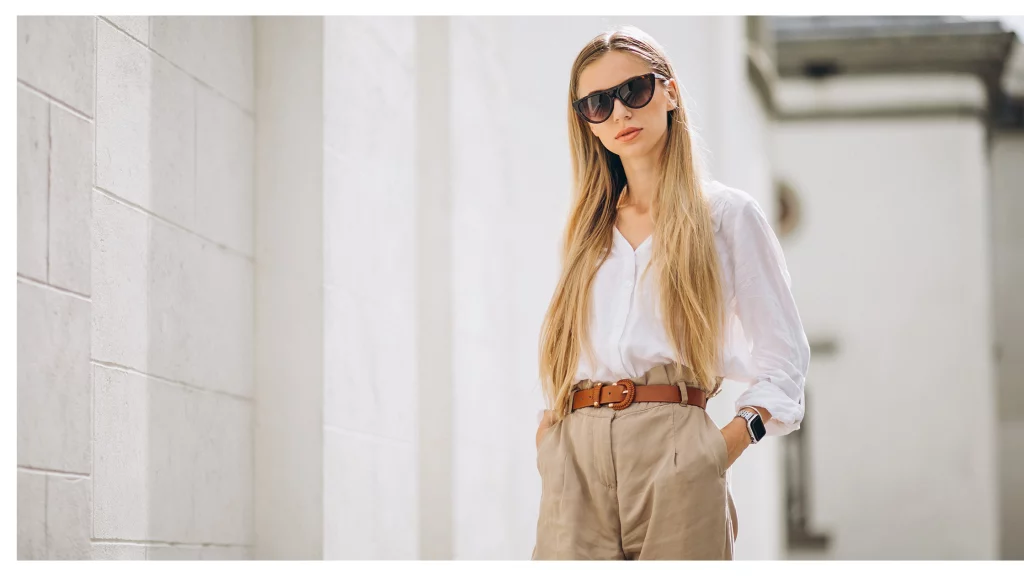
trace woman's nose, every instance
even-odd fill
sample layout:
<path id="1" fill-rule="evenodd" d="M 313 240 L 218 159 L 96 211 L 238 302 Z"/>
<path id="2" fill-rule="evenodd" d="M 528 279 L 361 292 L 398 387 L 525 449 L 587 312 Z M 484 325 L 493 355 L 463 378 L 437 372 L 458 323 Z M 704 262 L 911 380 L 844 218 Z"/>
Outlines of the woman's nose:
<path id="1" fill-rule="evenodd" d="M 631 112 L 629 108 L 622 103 L 623 102 L 616 97 L 613 101 L 613 109 L 612 118 L 619 118 L 624 116 L 627 117 L 631 116 Z"/>

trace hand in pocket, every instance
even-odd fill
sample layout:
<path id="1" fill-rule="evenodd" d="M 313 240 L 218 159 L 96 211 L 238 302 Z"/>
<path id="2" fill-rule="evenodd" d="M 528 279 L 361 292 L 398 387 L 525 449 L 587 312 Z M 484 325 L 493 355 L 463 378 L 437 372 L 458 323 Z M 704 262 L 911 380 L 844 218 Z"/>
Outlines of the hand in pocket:
<path id="1" fill-rule="evenodd" d="M 541 441 L 544 435 L 553 424 L 555 419 L 554 411 L 548 410 L 544 410 L 536 434 L 536 445 L 538 449 Z"/>

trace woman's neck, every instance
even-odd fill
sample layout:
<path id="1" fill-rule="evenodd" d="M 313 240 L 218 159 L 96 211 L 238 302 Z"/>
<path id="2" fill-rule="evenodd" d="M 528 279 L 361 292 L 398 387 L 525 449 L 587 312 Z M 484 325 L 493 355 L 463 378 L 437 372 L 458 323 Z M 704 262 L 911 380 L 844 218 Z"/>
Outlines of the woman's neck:
<path id="1" fill-rule="evenodd" d="M 656 163 L 652 159 L 644 157 L 623 162 L 623 167 L 626 175 L 628 192 L 627 203 L 642 212 L 647 212 L 650 208 L 654 192 L 658 183 L 658 172 Z"/>

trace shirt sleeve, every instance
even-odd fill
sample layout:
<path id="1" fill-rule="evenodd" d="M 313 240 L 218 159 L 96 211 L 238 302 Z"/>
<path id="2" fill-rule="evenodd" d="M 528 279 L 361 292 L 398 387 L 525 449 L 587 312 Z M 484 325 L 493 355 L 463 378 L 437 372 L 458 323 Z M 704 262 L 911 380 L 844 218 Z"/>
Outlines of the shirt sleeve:
<path id="1" fill-rule="evenodd" d="M 791 281 L 781 246 L 764 213 L 753 197 L 741 191 L 729 208 L 730 216 L 723 224 L 728 227 L 727 236 L 731 245 L 737 315 L 746 337 L 756 371 L 756 379 L 735 401 L 736 410 L 743 406 L 759 406 L 771 411 L 772 418 L 765 424 L 767 435 L 784 435 L 799 429 L 804 413 L 804 385 L 810 357 L 809 346 L 791 289 Z"/>

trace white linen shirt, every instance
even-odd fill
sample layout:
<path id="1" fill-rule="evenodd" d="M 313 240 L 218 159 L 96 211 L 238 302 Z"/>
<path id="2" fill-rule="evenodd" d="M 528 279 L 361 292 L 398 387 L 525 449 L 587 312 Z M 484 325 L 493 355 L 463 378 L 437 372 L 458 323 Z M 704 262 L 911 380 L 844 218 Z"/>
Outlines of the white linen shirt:
<path id="1" fill-rule="evenodd" d="M 735 400 L 736 409 L 748 405 L 765 407 L 773 417 L 766 424 L 767 435 L 783 435 L 799 428 L 804 412 L 804 384 L 810 356 L 809 346 L 790 287 L 791 283 L 782 249 L 762 209 L 750 194 L 712 180 L 703 184 L 710 202 L 726 309 L 725 345 L 717 374 L 725 378 L 750 384 Z M 640 283 L 640 276 L 651 259 L 652 239 L 649 235 L 635 250 L 615 226 L 610 255 L 598 271 L 591 289 L 590 333 L 597 364 L 591 366 L 582 350 L 575 380 L 613 381 L 641 376 L 656 365 L 677 361 L 661 321 L 657 277 L 653 268 Z"/>

